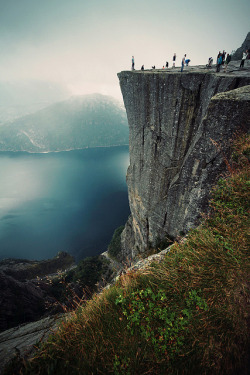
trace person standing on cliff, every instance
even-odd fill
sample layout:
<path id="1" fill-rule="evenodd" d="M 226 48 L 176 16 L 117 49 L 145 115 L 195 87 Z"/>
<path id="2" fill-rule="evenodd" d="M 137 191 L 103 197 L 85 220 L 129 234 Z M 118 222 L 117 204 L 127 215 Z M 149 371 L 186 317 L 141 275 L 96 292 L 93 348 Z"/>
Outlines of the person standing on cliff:
<path id="1" fill-rule="evenodd" d="M 223 49 L 222 58 L 222 65 L 224 65 L 226 54 L 226 53 Z"/>
<path id="2" fill-rule="evenodd" d="M 231 60 L 231 56 L 228 52 L 225 63 L 225 73 L 227 71 L 228 65 Z"/>
<path id="3" fill-rule="evenodd" d="M 181 66 L 181 72 L 183 72 L 185 62 L 186 58 L 186 53 L 182 59 Z"/>
<path id="4" fill-rule="evenodd" d="M 219 51 L 219 53 L 217 57 L 217 63 L 216 72 L 220 72 L 220 70 L 222 63 L 222 55 Z"/>
<path id="5" fill-rule="evenodd" d="M 132 56 L 132 70 L 136 70 L 134 68 L 134 56 Z"/>
<path id="6" fill-rule="evenodd" d="M 240 64 L 240 68 L 244 68 L 244 63 L 247 56 L 247 53 L 243 52 L 243 54 L 242 59 Z"/>
<path id="7" fill-rule="evenodd" d="M 175 67 L 176 55 L 176 53 L 174 53 L 173 60 L 173 67 Z"/>

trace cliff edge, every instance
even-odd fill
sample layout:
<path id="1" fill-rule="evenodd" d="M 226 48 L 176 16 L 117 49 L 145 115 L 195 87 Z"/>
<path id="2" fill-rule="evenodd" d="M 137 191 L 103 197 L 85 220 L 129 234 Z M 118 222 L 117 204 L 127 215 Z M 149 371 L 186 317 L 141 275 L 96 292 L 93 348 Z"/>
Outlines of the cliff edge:
<path id="1" fill-rule="evenodd" d="M 209 192 L 219 176 L 226 169 L 225 158 L 229 150 L 229 142 L 237 131 L 249 131 L 250 67 L 248 63 L 243 71 L 238 69 L 240 61 L 231 63 L 227 72 L 216 73 L 214 67 L 210 70 L 202 66 L 196 67 L 189 67 L 182 73 L 177 69 L 152 70 L 148 71 L 124 71 L 118 74 L 121 89 L 127 114 L 130 132 L 129 146 L 130 150 L 130 163 L 127 173 L 127 180 L 131 213 L 121 237 L 123 259 L 136 257 L 161 240 L 167 237 L 175 237 L 186 233 L 199 223 L 201 212 L 206 212 L 208 206 Z"/>

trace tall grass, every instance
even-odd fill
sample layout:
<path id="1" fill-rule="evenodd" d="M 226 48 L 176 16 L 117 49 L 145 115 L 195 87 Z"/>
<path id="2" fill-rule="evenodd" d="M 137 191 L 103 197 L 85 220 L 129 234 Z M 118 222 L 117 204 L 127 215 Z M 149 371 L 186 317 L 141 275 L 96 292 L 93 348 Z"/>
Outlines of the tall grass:
<path id="1" fill-rule="evenodd" d="M 249 223 L 249 162 L 247 158 L 249 137 L 243 135 L 235 144 L 234 156 L 235 162 L 231 164 L 229 176 L 221 179 L 212 193 L 210 214 L 197 229 L 190 231 L 184 244 L 175 243 L 161 262 L 152 264 L 146 269 L 122 275 L 115 285 L 76 309 L 70 320 L 62 322 L 57 331 L 53 333 L 45 344 L 41 345 L 34 357 L 23 361 L 21 367 L 8 370 L 8 374 L 85 374 L 203 374 L 247 374 L 248 320 L 247 300 L 249 299 L 249 286 L 247 277 L 249 273 L 248 233 Z"/>

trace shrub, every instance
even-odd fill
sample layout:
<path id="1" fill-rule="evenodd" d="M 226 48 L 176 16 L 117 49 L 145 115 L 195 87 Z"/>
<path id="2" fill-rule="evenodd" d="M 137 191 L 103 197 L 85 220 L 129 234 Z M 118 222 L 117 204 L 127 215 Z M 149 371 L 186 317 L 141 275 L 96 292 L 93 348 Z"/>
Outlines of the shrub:
<path id="1" fill-rule="evenodd" d="M 65 279 L 66 282 L 72 281 L 80 284 L 82 288 L 86 288 L 92 292 L 96 290 L 96 286 L 98 282 L 102 280 L 102 277 L 106 277 L 109 271 L 109 261 L 102 256 L 94 256 L 92 257 L 88 257 L 82 260 L 78 263 L 77 267 L 68 274 Z"/>
<path id="2" fill-rule="evenodd" d="M 116 258 L 118 258 L 117 257 L 121 251 L 121 234 L 124 228 L 124 226 L 121 226 L 117 228 L 114 233 L 110 243 L 108 247 L 108 252 L 111 257 Z"/>

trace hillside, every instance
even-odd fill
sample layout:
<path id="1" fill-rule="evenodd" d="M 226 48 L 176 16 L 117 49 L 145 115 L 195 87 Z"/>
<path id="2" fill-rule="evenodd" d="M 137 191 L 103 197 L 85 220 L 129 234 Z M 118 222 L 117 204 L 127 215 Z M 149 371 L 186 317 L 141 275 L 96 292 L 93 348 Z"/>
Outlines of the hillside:
<path id="1" fill-rule="evenodd" d="M 49 81 L 28 80 L 24 81 L 0 81 L 0 126 L 9 121 L 12 121 L 18 118 L 35 112 L 50 105 L 67 99 L 70 97 L 70 93 L 66 87 L 62 84 Z"/>
<path id="2" fill-rule="evenodd" d="M 112 98 L 98 94 L 78 97 L 73 97 L 69 100 L 57 103 L 32 114 L 19 118 L 12 122 L 7 123 L 0 126 L 0 151 L 16 151 L 39 152 L 61 151 L 77 149 L 81 149 L 89 147 L 101 147 L 128 144 L 128 129 L 125 111 L 121 105 Z"/>
<path id="3" fill-rule="evenodd" d="M 176 242 L 162 259 L 136 271 L 130 271 L 120 277 L 116 284 L 77 309 L 70 319 L 63 321 L 59 327 L 31 360 L 25 359 L 20 362 L 18 357 L 3 374 L 62 374 L 66 375 L 83 374 L 155 374 L 205 374 L 222 375 L 247 374 L 248 324 L 249 313 L 247 307 L 249 296 L 247 281 L 249 273 L 249 246 L 247 234 L 249 226 L 249 136 L 243 135 L 235 141 L 231 159 L 228 163 L 227 176 L 219 180 L 217 187 L 213 189 L 210 207 L 212 212 L 209 217 L 205 218 L 199 228 L 190 232 L 185 241 Z"/>
<path id="4" fill-rule="evenodd" d="M 57 302 L 52 290 L 47 281 L 48 275 L 55 274 L 60 270 L 68 269 L 74 265 L 74 258 L 67 253 L 59 252 L 54 258 L 41 261 L 33 261 L 22 259 L 7 259 L 0 261 L 0 301 L 1 305 L 0 314 L 0 332 L 19 325 L 25 323 L 41 319 L 42 316 L 52 314 L 52 304 Z"/>
<path id="5" fill-rule="evenodd" d="M 244 41 L 241 46 L 234 52 L 232 56 L 232 60 L 241 60 L 243 52 L 246 52 L 246 50 L 250 49 L 250 32 L 249 32 L 246 37 Z"/>

